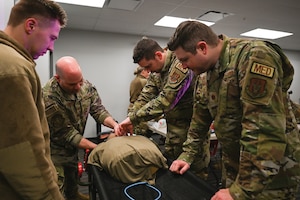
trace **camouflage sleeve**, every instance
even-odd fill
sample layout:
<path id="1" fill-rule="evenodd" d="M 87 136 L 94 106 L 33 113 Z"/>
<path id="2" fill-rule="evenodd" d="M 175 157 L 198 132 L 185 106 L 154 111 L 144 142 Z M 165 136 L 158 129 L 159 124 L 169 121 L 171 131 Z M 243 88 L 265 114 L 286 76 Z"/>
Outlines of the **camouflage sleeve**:
<path id="1" fill-rule="evenodd" d="M 136 78 L 131 82 L 130 89 L 130 100 L 129 98 L 130 104 L 128 108 L 128 113 L 132 112 L 134 110 L 133 108 L 135 101 L 137 101 L 138 98 L 141 93 L 142 89 L 143 89 L 147 82 L 147 79 L 145 78 Z"/>
<path id="2" fill-rule="evenodd" d="M 69 117 L 67 115 L 68 112 L 64 108 L 59 102 L 59 99 L 57 103 L 57 101 L 53 100 L 48 97 L 44 97 L 45 103 L 45 108 L 49 127 L 51 135 L 50 134 L 51 140 L 52 142 L 59 146 L 64 147 L 70 145 L 74 146 L 78 146 L 79 143 L 82 138 L 82 135 L 75 128 L 70 121 Z"/>
<path id="3" fill-rule="evenodd" d="M 249 44 L 241 54 L 241 58 L 238 64 L 241 93 L 242 106 L 243 108 L 241 141 L 241 148 L 239 172 L 237 178 L 230 188 L 230 192 L 234 199 L 252 199 L 266 187 L 271 181 L 274 176 L 279 173 L 280 165 L 280 160 L 283 158 L 286 147 L 285 129 L 286 121 L 282 90 L 284 80 L 281 65 L 282 65 L 280 57 L 273 49 L 269 48 L 262 42 L 255 41 L 254 44 Z"/>
<path id="4" fill-rule="evenodd" d="M 91 115 L 98 123 L 103 124 L 104 120 L 108 117 L 111 117 L 111 115 L 106 109 L 102 103 L 102 101 L 95 87 L 93 86 L 92 85 L 89 89 L 89 96 L 91 96 L 91 103 L 92 104 L 85 106 L 90 108 L 90 110 L 89 112 Z"/>
<path id="5" fill-rule="evenodd" d="M 194 96 L 193 114 L 187 136 L 187 140 L 183 143 L 183 153 L 177 158 L 184 161 L 190 164 L 192 163 L 196 154 L 202 156 L 206 156 L 205 151 L 206 152 L 204 148 L 206 143 L 208 142 L 210 135 L 208 131 L 210 125 L 212 121 L 212 118 L 207 107 L 208 100 L 207 98 L 207 94 L 206 73 L 199 75 L 198 74 L 197 78 Z"/>
<path id="6" fill-rule="evenodd" d="M 136 124 L 142 121 L 147 121 L 160 116 L 170 107 L 172 103 L 175 99 L 178 92 L 182 86 L 186 78 L 188 78 L 188 69 L 183 69 L 182 66 L 178 60 L 174 60 L 172 66 L 170 67 L 170 71 L 165 85 L 161 89 L 160 83 L 158 86 L 159 80 L 159 74 L 151 74 L 146 85 L 143 89 L 138 99 L 137 104 L 140 104 L 140 106 L 135 107 L 135 112 L 131 112 L 128 116 L 129 116 L 132 123 Z M 145 102 L 147 101 L 140 101 L 144 99 L 148 100 L 151 98 L 144 98 L 148 96 L 152 97 L 151 101 Z M 156 93 L 157 94 L 155 97 L 152 95 Z M 151 77 L 153 78 L 151 83 Z"/>
<path id="7" fill-rule="evenodd" d="M 146 84 L 143 88 L 139 96 L 135 102 L 134 103 L 131 111 L 128 116 L 132 116 L 140 109 L 153 99 L 157 97 L 159 93 L 159 89 L 160 81 L 159 76 L 155 73 L 151 73 Z"/>

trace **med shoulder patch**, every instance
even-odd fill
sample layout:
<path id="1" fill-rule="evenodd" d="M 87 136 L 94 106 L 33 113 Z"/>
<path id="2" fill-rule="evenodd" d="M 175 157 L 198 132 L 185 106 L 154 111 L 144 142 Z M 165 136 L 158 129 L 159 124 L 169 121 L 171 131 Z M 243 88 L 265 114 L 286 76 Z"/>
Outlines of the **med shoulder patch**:
<path id="1" fill-rule="evenodd" d="M 272 64 L 272 62 L 268 62 L 268 60 L 260 60 L 255 59 L 247 61 L 243 69 L 245 72 L 240 83 L 242 85 L 241 98 L 242 100 L 250 103 L 256 105 L 268 105 L 271 101 L 274 94 L 276 90 L 276 87 L 278 83 L 278 73 L 276 64 Z"/>
<path id="2" fill-rule="evenodd" d="M 250 72 L 254 74 L 260 75 L 265 77 L 272 78 L 274 77 L 274 73 L 275 69 L 272 67 L 262 64 L 255 62 L 254 62 L 251 67 Z"/>

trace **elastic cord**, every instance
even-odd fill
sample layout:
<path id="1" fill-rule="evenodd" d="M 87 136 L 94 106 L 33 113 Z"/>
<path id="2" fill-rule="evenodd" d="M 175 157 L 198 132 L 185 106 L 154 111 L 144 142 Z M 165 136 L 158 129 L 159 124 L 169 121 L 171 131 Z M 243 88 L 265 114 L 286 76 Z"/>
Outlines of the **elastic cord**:
<path id="1" fill-rule="evenodd" d="M 127 192 L 127 190 L 131 188 L 132 187 L 139 185 L 143 185 L 144 184 L 148 187 L 152 188 L 154 190 L 158 193 L 158 196 L 153 200 L 159 200 L 159 199 L 161 196 L 161 191 L 158 190 L 158 189 L 151 185 L 146 182 L 136 182 L 138 183 L 134 183 L 127 186 L 124 190 L 125 195 L 131 200 L 136 200 L 130 196 Z"/>

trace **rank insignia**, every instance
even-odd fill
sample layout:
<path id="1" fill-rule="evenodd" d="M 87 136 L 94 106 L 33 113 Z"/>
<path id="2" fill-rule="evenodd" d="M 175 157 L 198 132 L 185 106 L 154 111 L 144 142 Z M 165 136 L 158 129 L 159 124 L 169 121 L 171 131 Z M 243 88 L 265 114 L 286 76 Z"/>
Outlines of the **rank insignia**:
<path id="1" fill-rule="evenodd" d="M 246 90 L 247 94 L 253 98 L 259 98 L 265 96 L 267 94 L 266 87 L 266 80 L 256 78 L 252 78 L 251 80 L 250 78 L 250 82 L 249 84 L 246 88 Z"/>

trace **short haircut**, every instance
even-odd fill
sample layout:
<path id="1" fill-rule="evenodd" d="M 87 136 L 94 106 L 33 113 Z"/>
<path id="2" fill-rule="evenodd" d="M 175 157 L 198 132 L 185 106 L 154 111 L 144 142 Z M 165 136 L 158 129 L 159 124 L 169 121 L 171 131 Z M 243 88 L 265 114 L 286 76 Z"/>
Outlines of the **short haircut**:
<path id="1" fill-rule="evenodd" d="M 180 25 L 176 28 L 175 32 L 168 42 L 168 48 L 172 51 L 173 51 L 180 47 L 184 49 L 185 51 L 190 52 L 194 54 L 196 53 L 196 44 L 200 41 L 205 41 L 208 45 L 215 46 L 218 44 L 218 36 L 213 32 L 211 28 L 200 22 L 196 21 L 186 21 L 179 24 Z"/>
<path id="2" fill-rule="evenodd" d="M 61 27 L 65 27 L 67 22 L 67 15 L 64 9 L 57 3 L 51 0 L 21 0 L 15 4 L 12 9 L 10 15 L 8 22 L 8 26 L 9 25 L 14 27 L 18 25 L 28 18 L 33 17 L 39 16 L 45 19 L 52 20 L 58 20 L 61 26 Z"/>
<path id="3" fill-rule="evenodd" d="M 155 52 L 159 51 L 163 52 L 164 50 L 155 40 L 144 37 L 136 44 L 136 45 L 133 52 L 133 57 L 134 63 L 137 63 L 144 58 L 148 60 L 156 58 L 155 57 Z"/>

